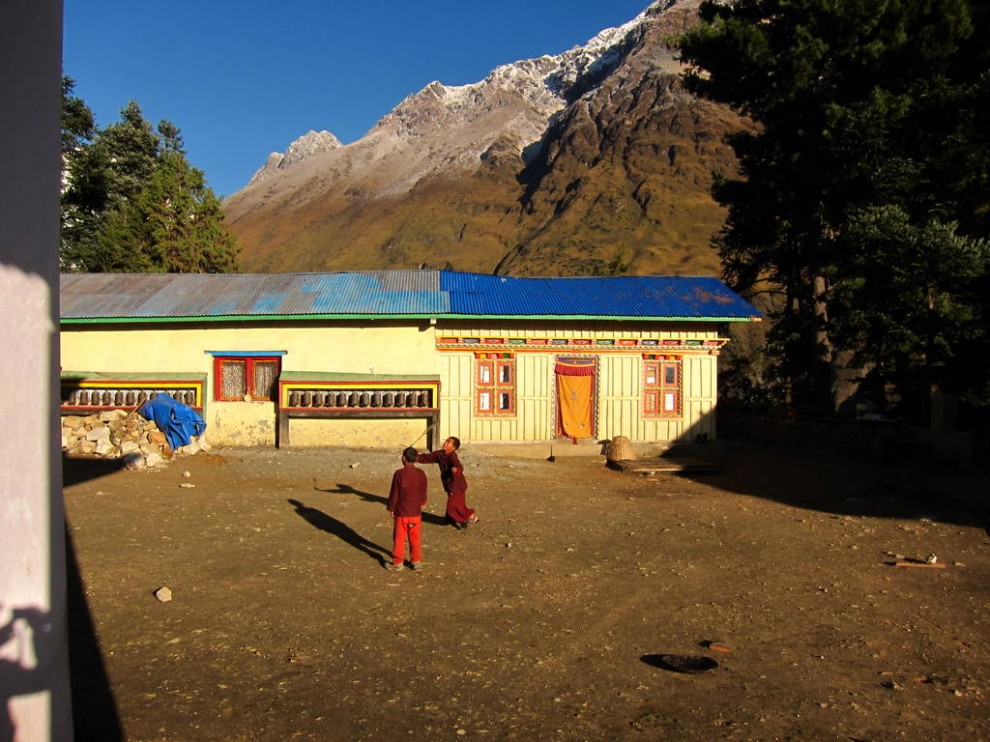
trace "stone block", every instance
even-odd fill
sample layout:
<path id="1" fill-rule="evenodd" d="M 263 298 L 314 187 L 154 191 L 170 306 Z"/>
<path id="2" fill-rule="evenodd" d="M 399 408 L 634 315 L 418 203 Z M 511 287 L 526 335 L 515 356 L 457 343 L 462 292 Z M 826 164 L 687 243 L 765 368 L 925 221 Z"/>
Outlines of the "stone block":
<path id="1" fill-rule="evenodd" d="M 91 429 L 86 435 L 86 439 L 89 441 L 99 441 L 104 440 L 109 441 L 111 432 L 109 428 L 104 426 Z"/>

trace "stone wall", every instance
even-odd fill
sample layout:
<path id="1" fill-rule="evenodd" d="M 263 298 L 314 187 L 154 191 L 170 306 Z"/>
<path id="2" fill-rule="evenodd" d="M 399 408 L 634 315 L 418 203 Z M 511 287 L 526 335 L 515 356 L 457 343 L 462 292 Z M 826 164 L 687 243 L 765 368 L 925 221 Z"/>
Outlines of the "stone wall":
<path id="1" fill-rule="evenodd" d="M 204 437 L 193 438 L 192 442 L 176 451 L 172 450 L 164 433 L 160 431 L 155 423 L 132 411 L 112 410 L 81 416 L 63 416 L 62 421 L 62 450 L 68 456 L 89 456 L 120 459 L 126 468 L 137 469 L 164 465 L 176 455 L 190 455 L 209 448 Z"/>

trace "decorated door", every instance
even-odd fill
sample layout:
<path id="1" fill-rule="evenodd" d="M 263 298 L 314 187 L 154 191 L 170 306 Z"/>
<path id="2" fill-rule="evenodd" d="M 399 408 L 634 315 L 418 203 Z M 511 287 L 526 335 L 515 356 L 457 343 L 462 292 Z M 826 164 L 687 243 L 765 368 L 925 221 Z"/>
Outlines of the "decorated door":
<path id="1" fill-rule="evenodd" d="M 596 362 L 594 358 L 557 357 L 555 364 L 556 395 L 557 409 L 556 435 L 576 440 L 595 436 L 595 401 L 597 382 Z"/>

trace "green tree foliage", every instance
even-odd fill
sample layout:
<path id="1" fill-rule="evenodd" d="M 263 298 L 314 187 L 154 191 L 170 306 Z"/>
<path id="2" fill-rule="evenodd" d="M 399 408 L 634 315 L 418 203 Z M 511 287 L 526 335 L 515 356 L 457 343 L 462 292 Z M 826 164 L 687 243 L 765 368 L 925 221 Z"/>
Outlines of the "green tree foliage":
<path id="1" fill-rule="evenodd" d="M 67 76 L 63 76 L 62 83 L 62 109 L 61 113 L 62 151 L 64 156 L 70 158 L 82 149 L 84 145 L 92 140 L 95 134 L 95 117 L 83 100 L 73 95 L 75 84 L 73 79 Z"/>
<path id="2" fill-rule="evenodd" d="M 232 272 L 237 270 L 237 245 L 224 225 L 219 200 L 206 184 L 203 172 L 191 166 L 186 159 L 179 128 L 165 120 L 154 129 L 134 101 L 121 109 L 120 120 L 94 133 L 94 125 L 78 134 L 66 129 L 65 120 L 86 120 L 76 110 L 85 104 L 71 96 L 71 84 L 63 90 L 63 142 L 71 144 L 72 157 L 65 157 L 66 176 L 63 197 L 61 262 L 64 270 L 87 272 Z"/>
<path id="3" fill-rule="evenodd" d="M 955 372 L 961 364 L 986 356 L 985 293 L 990 167 L 990 58 L 986 45 L 988 12 L 975 0 L 738 0 L 734 4 L 702 3 L 702 24 L 679 39 L 682 57 L 690 66 L 686 84 L 700 94 L 728 104 L 754 120 L 760 128 L 732 139 L 742 167 L 743 179 L 717 181 L 712 193 L 730 211 L 717 243 L 727 280 L 743 292 L 768 291 L 774 311 L 767 345 L 777 367 L 773 376 L 785 379 L 796 401 L 811 401 L 833 410 L 841 399 L 837 382 L 850 367 L 859 368 L 877 390 L 893 385 L 901 401 L 926 398 L 933 383 L 956 387 L 952 391 L 977 395 L 979 380 Z"/>

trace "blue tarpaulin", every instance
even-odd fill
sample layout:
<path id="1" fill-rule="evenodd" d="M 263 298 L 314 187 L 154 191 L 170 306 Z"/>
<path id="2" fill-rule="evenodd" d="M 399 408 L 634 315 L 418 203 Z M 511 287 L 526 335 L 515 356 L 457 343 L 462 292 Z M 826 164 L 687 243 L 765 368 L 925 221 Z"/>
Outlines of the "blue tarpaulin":
<path id="1" fill-rule="evenodd" d="M 206 423 L 198 413 L 188 406 L 165 395 L 160 394 L 141 405 L 137 411 L 141 416 L 154 422 L 166 437 L 171 448 L 175 450 L 190 443 L 193 436 L 200 436 L 206 430 Z"/>

